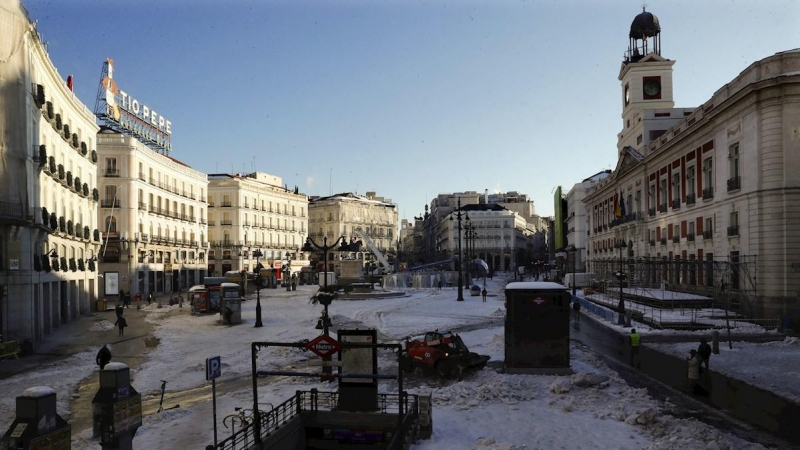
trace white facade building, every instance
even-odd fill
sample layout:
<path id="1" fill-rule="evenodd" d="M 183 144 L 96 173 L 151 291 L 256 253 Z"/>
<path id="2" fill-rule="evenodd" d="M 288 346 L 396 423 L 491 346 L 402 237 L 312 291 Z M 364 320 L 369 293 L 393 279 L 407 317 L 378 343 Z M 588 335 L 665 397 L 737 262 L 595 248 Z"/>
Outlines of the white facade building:
<path id="1" fill-rule="evenodd" d="M 105 280 L 101 290 L 107 296 L 118 295 L 118 288 L 133 295 L 141 295 L 176 292 L 201 283 L 206 275 L 206 265 L 208 249 L 207 208 L 208 175 L 195 170 L 173 158 L 154 151 L 135 138 L 112 132 L 102 132 L 97 135 L 99 160 L 98 167 L 100 197 L 99 220 L 103 237 L 103 247 L 99 256 Z M 109 279 L 117 278 L 117 290 Z"/>
<path id="2" fill-rule="evenodd" d="M 606 178 L 610 175 L 611 170 L 601 172 L 575 184 L 566 195 L 567 205 L 567 217 L 565 220 L 567 231 L 567 246 L 574 246 L 575 252 L 574 256 L 575 266 L 570 268 L 577 272 L 585 272 L 587 236 L 588 224 L 587 215 L 584 201 L 587 191 L 592 189 L 599 181 Z"/>
<path id="3" fill-rule="evenodd" d="M 210 276 L 224 276 L 227 271 L 238 271 L 253 272 L 259 264 L 279 270 L 287 260 L 292 260 L 292 272 L 298 271 L 308 262 L 301 250 L 308 232 L 308 196 L 284 187 L 281 177 L 259 172 L 247 174 L 209 174 L 209 229 L 210 243 L 208 272 Z M 260 251 L 262 256 L 257 256 L 256 250 Z"/>
<path id="4" fill-rule="evenodd" d="M 368 192 L 363 196 L 352 193 L 342 193 L 327 197 L 312 198 L 309 204 L 309 236 L 317 245 L 323 246 L 326 238 L 329 246 L 343 235 L 349 242 L 363 241 L 359 252 L 355 252 L 352 256 L 365 262 L 376 260 L 359 231 L 359 228 L 386 258 L 396 253 L 398 234 L 398 217 L 397 206 L 388 199 L 378 196 L 373 192 Z M 336 258 L 330 251 L 328 255 L 329 260 Z M 317 270 L 324 270 L 324 266 L 318 265 Z"/>
<path id="5" fill-rule="evenodd" d="M 673 108 L 672 62 L 661 57 L 658 19 L 646 11 L 635 18 L 631 28 L 631 46 L 620 72 L 623 128 L 618 137 L 619 162 L 612 175 L 586 196 L 589 232 L 589 272 L 611 272 L 624 258 L 631 282 L 657 286 L 666 281 L 674 291 L 689 291 L 724 300 L 746 315 L 767 318 L 789 318 L 796 321 L 800 313 L 797 294 L 800 290 L 800 233 L 796 219 L 800 213 L 800 139 L 796 138 L 800 107 L 800 50 L 781 52 L 751 64 L 698 108 Z M 647 48 L 647 42 L 655 42 L 655 48 Z"/>
<path id="6" fill-rule="evenodd" d="M 99 247 L 96 213 L 96 154 L 94 150 L 97 127 L 92 113 L 81 103 L 55 68 L 24 8 L 17 2 L 6 2 L 0 12 L 0 95 L 0 144 L 3 156 L 0 160 L 0 334 L 4 340 L 30 341 L 32 347 L 44 340 L 53 329 L 92 311 L 97 294 L 97 270 L 94 259 Z"/>

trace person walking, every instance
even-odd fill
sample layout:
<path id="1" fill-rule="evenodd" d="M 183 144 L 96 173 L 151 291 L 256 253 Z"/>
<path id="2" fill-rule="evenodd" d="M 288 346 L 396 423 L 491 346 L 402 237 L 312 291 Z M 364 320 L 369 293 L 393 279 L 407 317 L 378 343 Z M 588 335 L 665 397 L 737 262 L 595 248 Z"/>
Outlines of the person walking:
<path id="1" fill-rule="evenodd" d="M 697 350 L 697 355 L 698 353 L 700 359 L 701 367 L 703 366 L 707 372 L 709 368 L 709 362 L 712 351 L 711 347 L 708 343 L 706 338 L 702 337 L 700 340 L 700 343 Z"/>
<path id="2" fill-rule="evenodd" d="M 690 357 L 687 361 L 687 371 L 688 387 L 691 392 L 696 395 L 701 394 L 701 389 L 699 385 L 700 362 L 701 358 L 696 350 L 690 350 Z"/>
<path id="3" fill-rule="evenodd" d="M 578 322 L 580 321 L 580 313 L 581 305 L 579 300 L 575 299 L 573 302 L 572 307 L 574 315 L 575 321 Z"/>
<path id="4" fill-rule="evenodd" d="M 106 343 L 98 352 L 96 358 L 96 362 L 100 367 L 102 371 L 106 365 L 110 362 L 112 356 L 110 350 Z"/>
<path id="5" fill-rule="evenodd" d="M 442 282 L 441 278 L 439 278 L 438 283 L 438 290 L 441 290 L 442 286 Z"/>
<path id="6" fill-rule="evenodd" d="M 640 336 L 635 329 L 631 329 L 631 332 L 629 337 L 630 351 L 630 365 L 635 367 L 640 368 L 639 352 L 641 340 Z"/>
<path id="7" fill-rule="evenodd" d="M 153 298 L 153 297 L 152 293 L 148 293 L 147 296 L 147 301 L 148 305 L 151 305 Z"/>
<path id="8" fill-rule="evenodd" d="M 127 325 L 127 321 L 124 317 L 120 315 L 114 325 L 119 327 L 119 336 L 123 336 L 124 334 L 124 329 Z"/>
<path id="9" fill-rule="evenodd" d="M 487 297 L 488 293 L 485 287 L 484 287 L 481 293 L 482 295 L 483 302 L 485 302 L 487 301 Z"/>
<path id="10" fill-rule="evenodd" d="M 131 298 L 130 292 L 126 293 L 128 294 L 124 294 L 123 299 L 123 304 L 125 308 L 129 308 L 130 304 Z"/>

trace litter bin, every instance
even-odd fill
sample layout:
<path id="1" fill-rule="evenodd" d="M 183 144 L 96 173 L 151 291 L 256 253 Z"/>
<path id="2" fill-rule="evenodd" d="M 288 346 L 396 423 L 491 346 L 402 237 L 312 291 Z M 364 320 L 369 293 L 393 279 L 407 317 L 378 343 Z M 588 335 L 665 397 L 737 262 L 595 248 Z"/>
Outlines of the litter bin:
<path id="1" fill-rule="evenodd" d="M 103 299 L 98 299 L 96 302 L 96 309 L 98 312 L 107 310 L 106 309 L 106 301 Z"/>

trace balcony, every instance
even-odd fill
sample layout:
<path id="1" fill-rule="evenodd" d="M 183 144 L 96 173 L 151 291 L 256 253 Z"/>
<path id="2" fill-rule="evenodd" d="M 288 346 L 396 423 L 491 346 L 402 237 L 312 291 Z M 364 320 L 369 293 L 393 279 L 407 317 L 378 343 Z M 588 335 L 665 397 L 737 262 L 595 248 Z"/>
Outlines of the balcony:
<path id="1" fill-rule="evenodd" d="M 103 172 L 103 176 L 106 177 L 120 177 L 120 173 L 118 169 L 114 168 L 106 168 Z"/>
<path id="2" fill-rule="evenodd" d="M 139 175 L 139 179 L 142 181 L 147 181 L 147 178 L 145 173 L 140 172 Z"/>
<path id="3" fill-rule="evenodd" d="M 103 199 L 100 206 L 103 208 L 118 208 L 120 207 L 120 203 L 119 199 Z"/>
<path id="4" fill-rule="evenodd" d="M 232 203 L 230 202 L 221 202 L 220 206 L 223 207 L 231 207 L 232 205 Z"/>
<path id="5" fill-rule="evenodd" d="M 733 177 L 727 180 L 727 191 L 730 192 L 741 189 L 741 177 L 737 176 L 738 177 Z"/>
<path id="6" fill-rule="evenodd" d="M 650 240 L 649 242 L 650 246 L 654 247 L 656 243 L 656 241 L 654 240 Z"/>
<path id="7" fill-rule="evenodd" d="M 651 208 L 649 209 L 648 210 L 648 214 L 650 217 L 654 217 L 656 214 L 656 208 Z"/>
<path id="8" fill-rule="evenodd" d="M 711 231 L 705 231 L 704 230 L 703 235 L 704 240 L 711 240 L 713 237 L 713 232 Z"/>
<path id="9" fill-rule="evenodd" d="M 659 212 L 662 213 L 666 213 L 667 211 L 667 203 L 664 203 L 659 206 Z"/>
<path id="10" fill-rule="evenodd" d="M 687 194 L 686 197 L 686 204 L 689 205 L 694 205 L 696 200 L 696 196 L 693 192 L 692 194 Z"/>
<path id="11" fill-rule="evenodd" d="M 695 237 L 694 233 L 688 233 L 686 237 L 688 242 L 689 241 L 691 242 L 695 241 Z"/>
<path id="12" fill-rule="evenodd" d="M 667 243 L 667 239 L 666 237 L 662 237 L 660 241 L 661 245 L 666 245 Z"/>
<path id="13" fill-rule="evenodd" d="M 230 220 L 221 220 L 220 223 L 221 226 L 232 226 L 232 221 Z"/>
<path id="14" fill-rule="evenodd" d="M 144 211 L 148 210 L 147 209 L 147 204 L 142 202 L 139 202 L 138 205 L 138 209 Z"/>
<path id="15" fill-rule="evenodd" d="M 702 196 L 703 200 L 713 199 L 714 193 L 713 189 L 714 188 L 711 187 L 703 189 Z"/>
<path id="16" fill-rule="evenodd" d="M 680 237 L 678 236 L 674 236 L 673 239 L 673 243 L 680 243 Z"/>
<path id="17" fill-rule="evenodd" d="M 680 200 L 678 199 L 672 201 L 672 208 L 673 210 L 680 209 Z"/>
<path id="18" fill-rule="evenodd" d="M 734 225 L 736 226 L 729 226 L 727 229 L 727 236 L 730 237 L 735 236 L 739 236 L 739 229 L 738 225 Z"/>

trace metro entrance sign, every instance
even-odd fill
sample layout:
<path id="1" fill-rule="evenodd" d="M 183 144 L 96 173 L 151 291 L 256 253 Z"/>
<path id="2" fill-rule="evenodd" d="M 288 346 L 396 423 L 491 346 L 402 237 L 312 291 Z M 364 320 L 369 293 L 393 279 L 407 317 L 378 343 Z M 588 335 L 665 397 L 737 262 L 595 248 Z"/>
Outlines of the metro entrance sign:
<path id="1" fill-rule="evenodd" d="M 321 357 L 327 357 L 339 352 L 342 348 L 338 341 L 326 335 L 321 335 L 306 344 L 306 348 Z"/>

